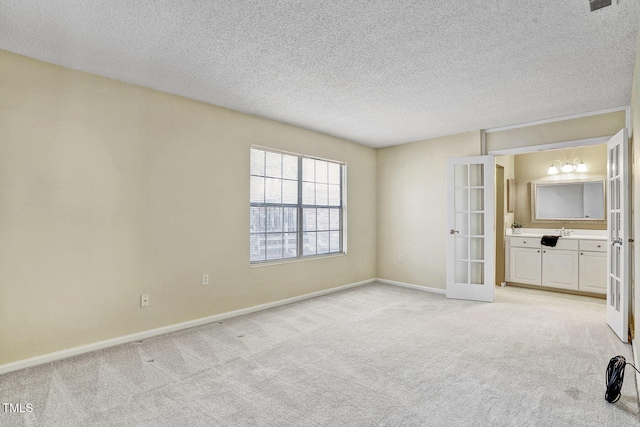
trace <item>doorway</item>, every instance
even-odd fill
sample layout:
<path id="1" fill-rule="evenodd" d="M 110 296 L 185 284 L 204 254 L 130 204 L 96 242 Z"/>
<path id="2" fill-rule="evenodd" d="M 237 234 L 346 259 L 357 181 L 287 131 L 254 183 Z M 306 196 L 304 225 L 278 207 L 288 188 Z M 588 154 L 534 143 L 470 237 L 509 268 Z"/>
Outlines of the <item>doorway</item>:
<path id="1" fill-rule="evenodd" d="M 561 151 L 552 150 L 571 149 L 572 154 L 578 147 L 599 148 L 590 146 L 600 145 L 604 153 L 604 166 L 597 174 L 608 180 L 607 189 L 607 208 L 609 212 L 608 218 L 614 218 L 614 222 L 609 219 L 605 226 L 594 226 L 594 221 L 586 222 L 574 221 L 569 226 L 574 229 L 607 229 L 609 245 L 616 245 L 608 248 L 607 297 L 607 306 L 612 309 L 607 311 L 607 322 L 623 342 L 627 342 L 630 289 L 628 271 L 631 260 L 628 256 L 629 246 L 629 231 L 625 221 L 629 214 L 628 205 L 630 198 L 628 191 L 628 166 L 624 166 L 628 156 L 624 154 L 628 148 L 628 140 L 625 128 L 612 138 L 608 137 L 578 141 L 573 141 L 490 152 L 494 156 L 544 154 L 547 158 L 547 165 L 542 166 L 552 172 L 554 161 L 560 165 L 573 163 L 574 159 L 565 159 L 566 155 Z M 516 210 L 515 221 L 524 222 L 526 228 L 559 229 L 561 224 L 541 224 L 534 218 L 532 209 L 533 201 L 529 188 L 523 189 L 533 178 L 521 179 L 517 198 L 524 199 L 524 203 L 518 203 Z M 613 249 L 620 251 L 620 255 L 613 258 Z M 521 218 L 530 219 L 534 224 L 528 225 Z M 553 180 L 552 177 L 541 176 L 546 180 Z M 522 209 L 524 204 L 527 208 L 518 212 L 518 208 Z M 537 170 L 538 175 L 547 173 Z M 610 315 L 609 311 L 615 312 L 616 316 Z M 504 178 L 501 185 L 504 189 Z M 514 161 L 514 169 L 518 165 Z M 576 162 L 584 160 L 577 158 Z M 541 165 L 536 165 L 539 170 Z M 496 229 L 500 228 L 496 223 Z M 617 224 L 612 228 L 612 224 Z"/>

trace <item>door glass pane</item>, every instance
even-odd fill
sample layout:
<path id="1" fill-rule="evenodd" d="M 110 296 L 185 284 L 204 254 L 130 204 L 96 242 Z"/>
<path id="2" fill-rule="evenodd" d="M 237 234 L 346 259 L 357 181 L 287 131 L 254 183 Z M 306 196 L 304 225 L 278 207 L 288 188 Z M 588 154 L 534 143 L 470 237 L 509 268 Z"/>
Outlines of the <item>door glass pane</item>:
<path id="1" fill-rule="evenodd" d="M 454 223 L 455 230 L 459 231 L 459 235 L 468 235 L 468 216 L 469 214 L 464 212 L 460 212 L 455 214 L 454 218 L 455 224 Z"/>
<path id="2" fill-rule="evenodd" d="M 609 305 L 614 308 L 615 300 L 615 289 L 616 291 L 615 284 L 615 280 L 613 276 L 609 276 L 609 297 L 610 295 L 609 301 Z"/>
<path id="3" fill-rule="evenodd" d="M 454 209 L 456 212 L 463 211 L 468 211 L 468 190 L 465 188 L 459 188 L 454 190 Z"/>
<path id="4" fill-rule="evenodd" d="M 615 282 L 616 290 L 615 308 L 619 313 L 620 309 L 620 282 L 617 278 Z"/>
<path id="5" fill-rule="evenodd" d="M 470 213 L 470 235 L 476 236 L 480 236 L 484 235 L 484 213 Z"/>
<path id="6" fill-rule="evenodd" d="M 464 237 L 460 237 L 456 236 L 454 240 L 455 250 L 455 260 L 468 260 L 468 238 Z"/>
<path id="7" fill-rule="evenodd" d="M 611 178 L 617 175 L 618 163 L 618 144 L 610 149 L 610 156 L 609 173 L 609 177 Z"/>
<path id="8" fill-rule="evenodd" d="M 468 186 L 468 165 L 454 165 L 454 183 L 455 187 L 464 187 Z"/>
<path id="9" fill-rule="evenodd" d="M 455 283 L 468 283 L 468 262 L 462 261 L 456 261 L 454 267 L 454 279 Z"/>
<path id="10" fill-rule="evenodd" d="M 610 206 L 608 207 L 611 209 L 615 209 L 616 203 L 617 194 L 615 190 L 615 181 L 610 179 L 608 182 L 609 187 L 608 191 L 609 191 Z"/>
<path id="11" fill-rule="evenodd" d="M 470 238 L 470 260 L 484 260 L 484 238 Z"/>
<path id="12" fill-rule="evenodd" d="M 484 188 L 476 188 L 474 189 L 470 189 L 470 211 L 480 211 L 484 210 Z"/>
<path id="13" fill-rule="evenodd" d="M 470 284 L 484 284 L 484 263 L 476 262 L 470 262 Z"/>
<path id="14" fill-rule="evenodd" d="M 484 164 L 471 164 L 470 167 L 469 178 L 470 186 L 484 186 Z"/>

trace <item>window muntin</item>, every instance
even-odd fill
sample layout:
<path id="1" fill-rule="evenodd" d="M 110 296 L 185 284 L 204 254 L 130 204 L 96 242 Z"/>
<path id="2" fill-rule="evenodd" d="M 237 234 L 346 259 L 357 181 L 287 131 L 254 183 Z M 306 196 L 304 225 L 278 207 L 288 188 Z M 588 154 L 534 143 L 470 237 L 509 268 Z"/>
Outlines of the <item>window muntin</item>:
<path id="1" fill-rule="evenodd" d="M 253 263 L 343 252 L 343 199 L 342 195 L 343 165 L 335 162 L 256 148 L 251 148 L 250 182 L 250 259 Z"/>

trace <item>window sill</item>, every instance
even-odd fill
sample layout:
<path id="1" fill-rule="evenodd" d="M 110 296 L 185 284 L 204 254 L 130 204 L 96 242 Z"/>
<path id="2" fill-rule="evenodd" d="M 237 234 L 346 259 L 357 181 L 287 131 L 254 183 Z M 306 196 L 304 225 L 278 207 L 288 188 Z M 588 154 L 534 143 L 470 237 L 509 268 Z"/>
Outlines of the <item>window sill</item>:
<path id="1" fill-rule="evenodd" d="M 269 261 L 265 261 L 257 263 L 251 263 L 250 266 L 252 268 L 256 268 L 277 265 L 295 263 L 316 260 L 331 258 L 343 257 L 347 255 L 344 251 L 343 253 L 336 253 L 332 254 L 308 256 L 300 258 L 293 258 L 277 260 Z"/>

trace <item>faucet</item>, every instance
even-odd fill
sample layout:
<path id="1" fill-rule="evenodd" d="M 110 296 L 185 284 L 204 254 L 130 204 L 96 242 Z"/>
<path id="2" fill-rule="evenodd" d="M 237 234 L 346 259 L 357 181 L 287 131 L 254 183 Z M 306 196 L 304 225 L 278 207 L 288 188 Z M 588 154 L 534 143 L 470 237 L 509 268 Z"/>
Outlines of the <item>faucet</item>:
<path id="1" fill-rule="evenodd" d="M 565 229 L 563 226 L 561 230 L 560 229 L 561 235 L 562 236 L 570 236 L 570 230 L 565 230 Z"/>

